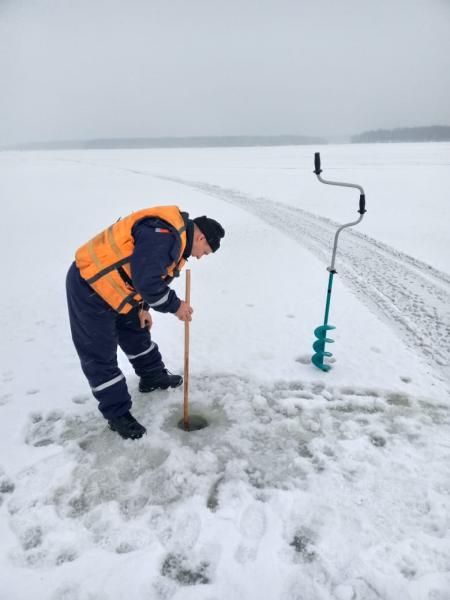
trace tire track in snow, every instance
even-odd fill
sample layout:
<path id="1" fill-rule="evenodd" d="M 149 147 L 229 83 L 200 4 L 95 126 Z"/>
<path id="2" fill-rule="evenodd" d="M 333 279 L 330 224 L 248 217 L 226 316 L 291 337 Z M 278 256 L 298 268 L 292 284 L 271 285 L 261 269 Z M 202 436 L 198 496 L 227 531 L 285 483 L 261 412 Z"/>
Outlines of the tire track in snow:
<path id="1" fill-rule="evenodd" d="M 342 280 L 368 308 L 397 331 L 404 343 L 421 354 L 432 367 L 448 373 L 450 364 L 450 276 L 423 262 L 353 229 L 348 229 L 340 236 L 337 258 L 338 273 Z M 339 224 L 332 220 L 308 212 L 300 208 L 290 206 L 262 197 L 255 197 L 238 191 L 207 183 L 190 181 L 174 177 L 154 175 L 158 178 L 187 186 L 245 210 L 278 229 L 312 252 L 315 256 L 328 265 L 330 260 L 334 235 Z"/>

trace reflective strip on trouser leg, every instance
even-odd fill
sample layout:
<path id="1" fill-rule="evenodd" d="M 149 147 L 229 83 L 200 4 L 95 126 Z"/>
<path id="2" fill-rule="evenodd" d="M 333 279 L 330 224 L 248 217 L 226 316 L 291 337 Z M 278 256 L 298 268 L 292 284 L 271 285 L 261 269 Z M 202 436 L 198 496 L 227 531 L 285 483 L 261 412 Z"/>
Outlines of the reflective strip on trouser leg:
<path id="1" fill-rule="evenodd" d="M 131 398 L 127 386 L 125 376 L 119 372 L 119 374 L 91 387 L 94 396 L 97 400 L 99 404 L 99 409 L 106 419 L 111 419 L 122 415 L 131 409 Z"/>
<path id="2" fill-rule="evenodd" d="M 127 354 L 127 358 L 130 360 L 134 360 L 135 359 L 143 356 L 147 354 L 152 351 L 155 347 L 155 343 L 151 343 L 151 344 L 148 349 L 138 354 L 134 355 Z"/>
<path id="3" fill-rule="evenodd" d="M 97 386 L 91 388 L 93 393 L 99 392 L 108 388 L 116 384 L 123 379 L 124 379 L 124 375 L 120 373 L 120 375 L 109 380 Z"/>
<path id="4" fill-rule="evenodd" d="M 164 365 L 157 343 L 151 342 L 150 346 L 145 350 L 139 353 L 133 354 L 134 355 L 127 354 L 127 356 L 134 369 L 136 374 L 140 377 L 148 376 L 150 373 L 161 372 L 164 370 Z"/>

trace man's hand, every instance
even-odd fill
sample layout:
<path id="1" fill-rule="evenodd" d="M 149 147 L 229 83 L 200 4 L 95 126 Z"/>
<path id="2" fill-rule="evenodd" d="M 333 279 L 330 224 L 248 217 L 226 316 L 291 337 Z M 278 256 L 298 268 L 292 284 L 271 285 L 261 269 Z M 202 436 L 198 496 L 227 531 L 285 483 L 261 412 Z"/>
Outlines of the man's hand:
<path id="1" fill-rule="evenodd" d="M 187 303 L 185 301 L 181 301 L 180 307 L 178 309 L 175 314 L 179 320 L 187 322 L 187 321 L 191 321 L 192 319 L 193 308 Z"/>
<path id="2" fill-rule="evenodd" d="M 150 314 L 148 311 L 141 309 L 138 314 L 139 318 L 140 326 L 142 328 L 146 328 L 150 330 L 152 326 L 152 319 Z"/>

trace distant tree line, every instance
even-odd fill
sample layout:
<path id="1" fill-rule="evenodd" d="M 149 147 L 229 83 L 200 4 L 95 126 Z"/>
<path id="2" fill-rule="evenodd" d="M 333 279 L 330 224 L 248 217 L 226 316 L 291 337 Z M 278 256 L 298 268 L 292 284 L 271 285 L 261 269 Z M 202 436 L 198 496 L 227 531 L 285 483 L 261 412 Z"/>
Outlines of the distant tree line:
<path id="1" fill-rule="evenodd" d="M 396 142 L 427 142 L 450 141 L 450 126 L 422 126 L 424 127 L 397 128 L 388 130 L 382 129 L 367 131 L 351 137 L 351 142 L 356 143 Z"/>
<path id="2" fill-rule="evenodd" d="M 319 137 L 296 135 L 237 136 L 205 136 L 189 137 L 127 138 L 112 138 L 85 140 L 70 140 L 24 143 L 17 145 L 0 147 L 5 150 L 31 150 L 80 149 L 122 149 L 145 148 L 223 147 L 244 146 L 250 147 L 255 146 L 276 146 L 320 144 L 322 145 L 328 142 L 324 139 Z"/>
<path id="3" fill-rule="evenodd" d="M 25 143 L 11 146 L 0 146 L 0 150 L 27 150 L 86 149 L 168 148 L 229 147 L 239 147 L 305 145 L 322 145 L 330 143 L 326 139 L 316 136 L 290 135 L 268 135 L 260 136 L 236 135 L 234 136 L 153 137 L 129 138 L 113 138 L 82 140 L 69 140 Z M 371 130 L 350 137 L 350 143 L 405 142 L 427 142 L 450 141 L 450 126 L 428 126 L 422 127 Z M 345 143 L 349 142 L 347 137 Z"/>
<path id="4" fill-rule="evenodd" d="M 165 148 L 200 147 L 222 147 L 245 146 L 273 146 L 296 145 L 319 144 L 327 143 L 322 138 L 297 135 L 248 136 L 209 136 L 175 137 L 143 138 L 97 139 L 86 141 L 84 145 L 85 148 Z"/>

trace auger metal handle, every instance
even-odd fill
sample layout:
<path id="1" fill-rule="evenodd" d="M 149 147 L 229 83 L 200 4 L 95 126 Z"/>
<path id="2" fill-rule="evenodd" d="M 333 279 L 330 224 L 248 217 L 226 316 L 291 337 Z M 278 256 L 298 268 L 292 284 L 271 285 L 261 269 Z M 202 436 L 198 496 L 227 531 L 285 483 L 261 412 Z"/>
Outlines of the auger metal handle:
<path id="1" fill-rule="evenodd" d="M 321 177 L 321 171 L 322 173 L 321 164 L 320 153 L 316 152 L 314 156 L 314 165 L 315 167 L 314 172 L 319 180 L 321 182 L 328 185 L 333 185 L 345 187 L 355 188 L 360 191 L 359 208 L 358 212 L 360 215 L 357 220 L 340 226 L 336 232 L 334 242 L 331 265 L 327 268 L 331 273 L 335 273 L 335 262 L 338 239 L 340 234 L 343 229 L 353 226 L 361 222 L 363 216 L 366 211 L 365 206 L 365 195 L 364 190 L 361 185 L 356 184 L 326 180 Z"/>
<path id="2" fill-rule="evenodd" d="M 320 175 L 321 171 L 322 173 L 321 164 L 320 154 L 318 151 L 315 155 L 315 168 L 314 172 L 317 176 L 320 181 L 325 184 L 341 186 L 354 188 L 359 189 L 362 196 L 364 197 L 364 190 L 360 185 L 356 184 L 342 182 L 328 181 L 323 179 Z M 365 212 L 364 207 L 362 212 Z"/>

